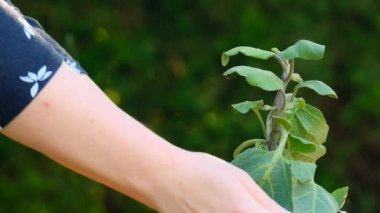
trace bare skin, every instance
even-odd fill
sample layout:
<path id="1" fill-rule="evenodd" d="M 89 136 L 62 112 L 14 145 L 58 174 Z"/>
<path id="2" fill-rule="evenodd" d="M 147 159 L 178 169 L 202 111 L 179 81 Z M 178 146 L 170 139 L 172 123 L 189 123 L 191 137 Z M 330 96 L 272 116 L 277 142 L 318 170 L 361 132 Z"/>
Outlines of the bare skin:
<path id="1" fill-rule="evenodd" d="M 246 173 L 222 160 L 207 154 L 190 152 L 174 146 L 152 132 L 113 104 L 99 88 L 86 75 L 78 75 L 67 65 L 63 63 L 53 78 L 32 103 L 7 126 L 2 131 L 6 136 L 24 145 L 40 152 L 57 162 L 79 173 L 131 197 L 160 212 L 170 213 L 177 212 L 257 212 L 261 213 L 270 212 L 286 212 L 282 208 L 267 196 L 250 178 Z"/>

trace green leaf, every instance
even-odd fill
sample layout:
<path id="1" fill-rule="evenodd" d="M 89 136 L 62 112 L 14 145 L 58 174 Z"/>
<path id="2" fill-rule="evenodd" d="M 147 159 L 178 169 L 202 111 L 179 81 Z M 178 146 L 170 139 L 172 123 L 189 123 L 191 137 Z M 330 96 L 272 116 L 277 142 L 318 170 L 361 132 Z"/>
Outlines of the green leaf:
<path id="1" fill-rule="evenodd" d="M 258 72 L 265 71 L 260 69 L 247 66 L 236 66 L 229 69 L 223 73 L 224 76 L 231 75 L 229 74 L 235 73 L 239 74 L 241 76 L 246 77 L 251 74 L 254 74 Z"/>
<path id="2" fill-rule="evenodd" d="M 296 91 L 297 89 L 305 87 L 311 89 L 318 93 L 318 94 L 334 98 L 338 98 L 336 94 L 329 86 L 324 83 L 320 81 L 314 80 L 311 80 L 307 81 L 303 81 L 305 82 L 298 84 L 296 87 Z"/>
<path id="3" fill-rule="evenodd" d="M 270 58 L 274 56 L 275 55 L 274 53 L 269 51 L 263 50 L 256 48 L 245 46 L 240 46 L 231 49 L 223 53 L 221 59 L 223 67 L 227 65 L 229 61 L 229 57 L 232 56 L 236 55 L 239 53 L 241 53 L 247 56 L 259 59 L 265 60 Z"/>
<path id="4" fill-rule="evenodd" d="M 348 187 L 346 186 L 347 187 L 343 187 L 335 190 L 335 191 L 331 193 L 333 197 L 334 197 L 338 204 L 339 208 L 339 209 L 343 207 L 348 194 Z"/>
<path id="5" fill-rule="evenodd" d="M 296 178 L 299 182 L 304 183 L 308 182 L 309 181 L 314 180 L 314 178 L 316 167 L 315 163 L 308 163 L 295 160 L 291 160 L 289 161 L 291 172 L 294 178 Z"/>
<path id="6" fill-rule="evenodd" d="M 303 138 L 295 136 L 291 134 L 289 134 L 288 139 L 288 148 L 291 153 L 295 153 L 299 152 L 304 153 L 308 153 L 315 152 L 316 150 L 316 145 L 309 141 Z"/>
<path id="7" fill-rule="evenodd" d="M 294 159 L 306 162 L 315 162 L 321 157 L 326 154 L 326 147 L 323 145 L 315 145 L 315 151 L 313 152 L 291 152 Z"/>
<path id="8" fill-rule="evenodd" d="M 279 54 L 281 58 L 288 60 L 294 59 L 295 58 L 299 58 L 309 60 L 318 60 L 322 58 L 324 53 L 325 47 L 326 46 L 322 45 L 306 40 L 300 40 L 294 44 L 283 51 Z"/>
<path id="9" fill-rule="evenodd" d="M 246 77 L 247 81 L 250 85 L 255 86 L 267 91 L 274 91 L 279 90 L 284 88 L 284 85 L 281 79 L 276 76 L 273 72 L 260 69 L 247 66 L 235 66 L 226 71 L 223 75 L 225 76 L 236 72 L 238 74 L 241 76 Z"/>
<path id="10" fill-rule="evenodd" d="M 273 151 L 269 151 L 261 150 L 255 147 L 246 150 L 239 155 L 231 163 L 237 166 L 246 171 L 265 192 L 283 207 L 291 211 L 292 209 L 292 199 L 291 201 L 292 193 L 292 183 L 291 174 L 289 166 L 285 161 L 282 156 L 280 152 Z"/>
<path id="11" fill-rule="evenodd" d="M 251 110 L 259 110 L 264 104 L 263 100 L 258 100 L 260 101 L 246 101 L 241 103 L 235 104 L 232 105 L 233 108 L 239 112 L 243 114 L 244 114 Z"/>
<path id="12" fill-rule="evenodd" d="M 310 181 L 306 183 L 301 183 L 297 181 L 293 181 L 293 193 L 292 197 L 293 203 L 293 213 L 336 213 L 339 209 L 337 203 L 330 193 L 328 192 L 322 187 L 317 184 L 313 181 Z"/>
<path id="13" fill-rule="evenodd" d="M 288 131 L 289 131 L 293 128 L 290 122 L 289 121 L 282 117 L 276 116 L 272 116 L 272 119 L 277 123 L 281 125 Z"/>
<path id="14" fill-rule="evenodd" d="M 293 128 L 290 133 L 294 136 L 300 137 L 310 141 L 315 144 L 323 144 L 326 140 L 329 128 L 323 115 L 321 111 L 311 105 L 305 103 L 304 105 L 300 104 L 292 110 L 286 111 L 283 116 L 292 124 Z"/>
<path id="15" fill-rule="evenodd" d="M 283 116 L 289 121 L 293 127 L 291 131 L 288 139 L 293 146 L 295 142 L 296 143 L 300 144 L 299 142 L 306 144 L 304 140 L 308 141 L 314 144 L 316 148 L 314 152 L 306 153 L 305 154 L 305 150 L 301 150 L 298 152 L 297 150 L 293 150 L 292 154 L 295 160 L 300 160 L 310 162 L 315 162 L 319 158 L 325 154 L 326 148 L 322 145 L 326 140 L 329 128 L 323 116 L 322 112 L 318 109 L 308 104 L 294 104 L 295 108 L 291 110 L 286 111 Z M 299 103 L 300 98 L 294 101 Z M 301 100 L 300 103 L 304 103 Z M 300 140 L 301 137 L 303 140 Z"/>

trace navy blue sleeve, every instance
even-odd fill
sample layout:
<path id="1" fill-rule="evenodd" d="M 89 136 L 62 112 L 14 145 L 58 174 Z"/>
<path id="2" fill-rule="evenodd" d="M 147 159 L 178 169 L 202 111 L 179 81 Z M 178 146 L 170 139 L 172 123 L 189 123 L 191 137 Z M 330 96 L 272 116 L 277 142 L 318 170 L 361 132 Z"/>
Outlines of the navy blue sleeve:
<path id="1" fill-rule="evenodd" d="M 6 2 L 0 0 L 0 129 L 5 126 L 21 112 L 38 94 L 53 76 L 62 63 L 66 63 L 73 68 L 72 70 L 81 74 L 86 73 L 79 65 L 66 51 L 45 32 L 38 22 L 33 19 L 23 16 L 17 8 L 8 1 Z"/>

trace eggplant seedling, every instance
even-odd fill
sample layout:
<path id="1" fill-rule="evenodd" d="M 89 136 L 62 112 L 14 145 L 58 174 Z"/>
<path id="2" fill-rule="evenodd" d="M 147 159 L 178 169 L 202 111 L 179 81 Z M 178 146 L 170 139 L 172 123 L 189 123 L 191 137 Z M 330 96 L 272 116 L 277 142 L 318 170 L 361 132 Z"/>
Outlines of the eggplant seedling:
<path id="1" fill-rule="evenodd" d="M 348 191 L 348 186 L 338 189 L 331 193 L 315 182 L 314 177 L 316 169 L 316 161 L 326 153 L 325 144 L 329 128 L 321 111 L 315 107 L 306 103 L 304 98 L 297 96 L 299 90 L 305 88 L 311 89 L 320 95 L 337 98 L 336 93 L 326 84 L 317 80 L 303 80 L 300 74 L 295 71 L 295 59 L 312 60 L 318 60 L 322 58 L 325 50 L 325 46 L 306 40 L 300 40 L 283 51 L 273 48 L 269 51 L 245 46 L 241 46 L 228 50 L 222 54 L 222 65 L 227 66 L 230 57 L 240 53 L 253 58 L 264 60 L 274 58 L 281 66 L 283 74 L 279 78 L 274 72 L 248 66 L 235 66 L 224 72 L 224 76 L 237 74 L 245 78 L 249 85 L 265 90 L 277 92 L 272 105 L 266 105 L 263 100 L 247 101 L 232 105 L 237 111 L 244 114 L 253 111 L 257 116 L 263 131 L 263 138 L 256 138 L 245 141 L 235 150 L 233 164 L 245 170 L 268 195 L 289 211 L 296 213 L 337 213 L 343 207 Z M 261 114 L 264 110 L 267 115 L 265 122 Z M 295 86 L 288 91 L 290 83 L 295 82 Z"/>

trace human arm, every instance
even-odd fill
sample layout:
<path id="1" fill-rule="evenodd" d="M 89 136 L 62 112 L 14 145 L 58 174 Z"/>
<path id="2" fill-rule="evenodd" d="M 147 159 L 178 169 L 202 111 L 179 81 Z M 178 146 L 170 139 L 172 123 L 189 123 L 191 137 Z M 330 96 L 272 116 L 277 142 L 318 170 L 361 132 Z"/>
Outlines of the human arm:
<path id="1" fill-rule="evenodd" d="M 63 165 L 81 174 L 104 184 L 161 212 L 282 212 L 281 208 L 274 202 L 242 171 L 221 160 L 206 154 L 189 152 L 174 146 L 152 132 L 113 104 L 95 84 L 85 75 L 76 75 L 64 62 L 51 80 L 33 101 L 10 123 L 1 131 L 8 137 L 42 153 Z"/>

